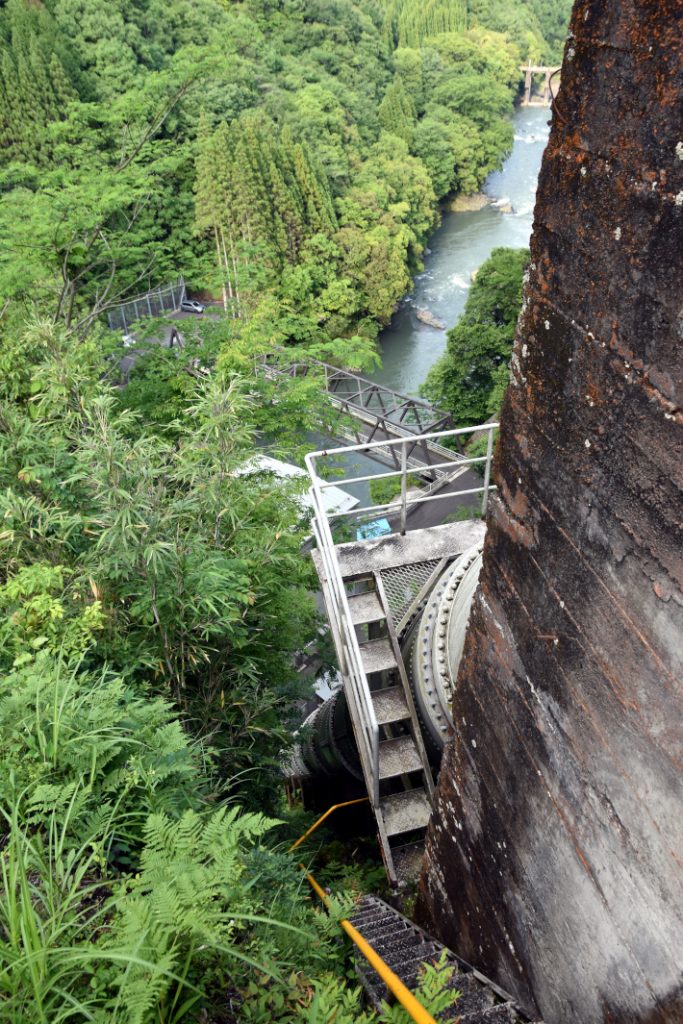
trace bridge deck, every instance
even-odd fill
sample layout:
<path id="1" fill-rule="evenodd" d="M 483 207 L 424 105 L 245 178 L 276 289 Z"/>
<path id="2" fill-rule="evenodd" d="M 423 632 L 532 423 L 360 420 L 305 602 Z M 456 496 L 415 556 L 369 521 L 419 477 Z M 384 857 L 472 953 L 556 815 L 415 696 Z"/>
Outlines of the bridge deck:
<path id="1" fill-rule="evenodd" d="M 356 444 L 415 437 L 415 445 L 408 448 L 408 467 L 412 470 L 424 470 L 429 479 L 442 479 L 447 474 L 442 470 L 429 471 L 430 466 L 453 460 L 458 455 L 433 440 L 424 440 L 423 435 L 448 429 L 452 424 L 450 416 L 422 399 L 405 395 L 354 373 L 311 358 L 293 362 L 280 362 L 288 353 L 276 352 L 276 361 L 266 358 L 262 364 L 265 374 L 272 376 L 307 376 L 312 372 L 320 374 L 321 383 L 330 401 L 339 411 L 338 421 L 327 428 L 332 434 Z M 399 469 L 398 452 L 387 444 L 386 448 L 374 448 L 371 456 Z"/>

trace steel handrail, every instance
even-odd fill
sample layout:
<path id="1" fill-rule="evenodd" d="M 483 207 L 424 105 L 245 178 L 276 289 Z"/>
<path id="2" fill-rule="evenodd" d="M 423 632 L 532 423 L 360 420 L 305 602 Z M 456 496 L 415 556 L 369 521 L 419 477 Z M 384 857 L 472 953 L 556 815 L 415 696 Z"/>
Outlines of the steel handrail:
<path id="1" fill-rule="evenodd" d="M 358 642 L 354 628 L 335 548 L 319 487 L 319 479 L 313 462 L 307 454 L 306 463 L 312 482 L 311 495 L 316 513 L 314 527 L 319 543 L 319 550 L 331 597 L 335 606 L 334 610 L 339 626 L 339 634 L 345 665 L 340 665 L 343 674 L 349 681 L 361 726 L 365 748 L 361 753 L 362 764 L 364 755 L 369 762 L 369 778 L 373 807 L 379 806 L 379 727 L 371 699 Z"/>
<path id="2" fill-rule="evenodd" d="M 336 456 L 352 452 L 375 448 L 386 445 L 401 445 L 415 439 L 416 435 L 405 438 L 387 439 L 383 441 L 374 442 L 370 441 L 357 444 L 329 449 L 318 450 L 309 454 L 306 458 L 311 457 L 315 458 Z M 451 436 L 459 436 L 486 431 L 491 435 L 499 426 L 499 422 L 492 422 L 469 427 L 455 428 L 427 433 L 419 435 L 419 441 Z M 457 455 L 449 449 L 446 449 L 451 455 Z"/>
<path id="3" fill-rule="evenodd" d="M 404 504 L 409 507 L 429 502 L 452 499 L 473 494 L 481 494 L 487 490 L 486 485 L 479 487 L 452 491 L 445 494 L 428 495 L 420 493 L 413 498 L 406 497 Z M 329 519 L 359 516 L 386 511 L 396 512 L 400 504 L 399 499 L 394 499 L 389 503 L 337 511 L 328 513 Z M 493 489 L 495 485 L 489 485 L 489 489 Z"/>
<path id="4" fill-rule="evenodd" d="M 350 477 L 340 479 L 336 478 L 331 481 L 323 481 L 320 485 L 321 489 L 336 487 L 340 487 L 347 483 L 359 483 L 374 480 L 387 479 L 402 476 L 403 471 L 400 469 L 376 474 L 370 474 L 362 476 Z M 426 466 L 430 471 L 452 467 L 477 464 L 487 461 L 487 456 L 481 456 L 472 458 L 452 459 L 443 463 L 430 464 Z"/>
<path id="5" fill-rule="evenodd" d="M 369 797 L 360 797 L 333 805 L 318 818 L 309 829 L 300 836 L 289 848 L 288 852 L 292 852 L 297 848 L 333 813 L 337 810 L 346 807 L 368 802 Z"/>

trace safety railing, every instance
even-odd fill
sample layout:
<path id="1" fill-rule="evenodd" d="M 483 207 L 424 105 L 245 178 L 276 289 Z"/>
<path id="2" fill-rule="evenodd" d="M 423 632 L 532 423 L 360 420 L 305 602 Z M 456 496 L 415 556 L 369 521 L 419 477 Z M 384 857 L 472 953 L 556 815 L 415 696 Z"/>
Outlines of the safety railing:
<path id="1" fill-rule="evenodd" d="M 330 622 L 336 633 L 335 639 L 340 671 L 344 679 L 346 697 L 353 722 L 362 769 L 369 795 L 374 808 L 379 808 L 379 728 L 362 662 L 359 644 L 353 624 L 347 596 L 334 547 L 334 543 L 323 504 L 320 489 L 313 487 L 311 493 L 314 509 L 313 529 L 326 582 L 325 595 Z"/>
<path id="2" fill-rule="evenodd" d="M 127 333 L 136 322 L 146 317 L 156 317 L 179 310 L 186 295 L 185 281 L 182 277 L 176 282 L 152 289 L 143 294 L 121 303 L 111 308 L 107 315 L 109 328 L 113 330 L 120 329 Z"/>
<path id="3" fill-rule="evenodd" d="M 435 432 L 425 438 L 458 438 L 485 431 L 487 435 L 487 450 L 484 456 L 464 457 L 445 449 L 452 457 L 441 465 L 445 468 L 484 464 L 484 479 L 481 487 L 459 489 L 437 494 L 422 494 L 410 499 L 407 493 L 407 447 L 416 442 L 414 437 L 375 442 L 309 453 L 305 459 L 312 483 L 310 494 L 314 511 L 313 529 L 326 585 L 324 590 L 329 620 L 332 628 L 348 704 L 354 727 L 361 764 L 369 796 L 375 809 L 379 808 L 379 728 L 363 663 L 358 639 L 350 611 L 347 594 L 332 534 L 331 523 L 349 515 L 359 516 L 359 509 L 327 513 L 323 501 L 323 491 L 328 487 L 380 479 L 400 478 L 400 501 L 368 506 L 360 510 L 361 519 L 387 512 L 394 518 L 398 512 L 398 529 L 391 531 L 406 534 L 409 509 L 431 502 L 448 500 L 452 503 L 459 497 L 482 493 L 481 512 L 485 514 L 491 488 L 491 466 L 494 433 L 499 424 L 488 423 L 481 426 Z M 400 470 L 326 481 L 319 475 L 319 463 L 344 454 L 365 453 L 381 445 L 391 445 L 399 450 Z"/>
<path id="4" fill-rule="evenodd" d="M 381 978 L 391 993 L 407 1012 L 415 1024 L 436 1024 L 434 1019 L 413 994 L 348 919 L 344 918 L 339 921 L 340 925 L 368 962 Z M 336 810 L 356 804 L 367 802 L 365 797 L 333 805 L 295 842 L 289 847 L 290 853 L 297 848 Z M 300 864 L 311 887 L 326 908 L 330 908 L 330 899 L 304 864 Z"/>
<path id="5" fill-rule="evenodd" d="M 458 475 L 470 466 L 484 465 L 484 476 L 482 486 L 473 488 L 449 489 L 447 493 L 436 494 L 423 492 L 413 497 L 408 497 L 408 449 L 416 444 L 415 438 L 400 438 L 336 448 L 309 453 L 306 457 L 306 462 L 312 482 L 311 495 L 319 495 L 327 488 L 378 480 L 400 479 L 400 495 L 389 502 L 329 513 L 325 517 L 330 521 L 350 517 L 359 517 L 365 519 L 383 512 L 395 517 L 398 511 L 400 528 L 391 532 L 406 533 L 408 510 L 428 503 L 481 494 L 481 515 L 486 515 L 489 493 L 495 487 L 491 483 L 491 468 L 494 435 L 499 425 L 496 421 L 476 426 L 435 432 L 423 435 L 420 440 L 431 441 L 435 439 L 460 438 L 475 434 L 487 434 L 487 453 L 482 456 L 466 457 L 444 446 L 441 450 L 449 456 L 442 462 L 430 465 L 430 471 L 442 470 L 449 478 L 457 469 Z M 344 478 L 335 477 L 333 481 L 326 480 L 319 474 L 319 465 L 324 460 L 330 460 L 349 454 L 371 454 L 374 449 L 388 446 L 397 449 L 400 455 L 400 469 Z"/>

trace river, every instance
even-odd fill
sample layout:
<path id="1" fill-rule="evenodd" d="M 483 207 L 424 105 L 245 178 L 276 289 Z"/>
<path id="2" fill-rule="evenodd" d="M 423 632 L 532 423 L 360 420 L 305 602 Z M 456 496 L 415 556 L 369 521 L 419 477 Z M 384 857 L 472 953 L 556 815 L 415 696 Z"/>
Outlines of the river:
<path id="1" fill-rule="evenodd" d="M 523 108 L 514 114 L 514 146 L 501 171 L 491 174 L 483 190 L 495 201 L 511 202 L 513 213 L 505 213 L 491 205 L 477 212 L 447 213 L 441 225 L 430 239 L 423 272 L 416 276 L 413 292 L 404 299 L 389 325 L 380 336 L 382 367 L 371 374 L 374 380 L 402 393 L 416 395 L 430 368 L 446 348 L 446 332 L 422 324 L 415 315 L 416 308 L 428 309 L 449 328 L 456 323 L 464 309 L 472 274 L 497 246 L 524 247 L 530 239 L 537 182 L 543 152 L 548 139 L 550 112 L 547 108 Z"/>
<path id="2" fill-rule="evenodd" d="M 497 246 L 522 247 L 528 244 L 531 234 L 535 196 L 542 155 L 549 136 L 550 111 L 546 108 L 518 109 L 514 115 L 514 146 L 501 170 L 490 175 L 483 190 L 495 201 L 510 202 L 513 213 L 504 213 L 493 205 L 476 212 L 448 213 L 430 239 L 424 269 L 415 279 L 414 289 L 401 303 L 390 324 L 380 335 L 382 366 L 371 373 L 372 379 L 404 394 L 416 395 L 430 368 L 446 348 L 446 331 L 424 325 L 415 315 L 416 307 L 428 309 L 449 328 L 456 323 L 464 309 L 472 274 Z M 356 453 L 335 459 L 334 463 L 344 476 L 358 476 L 378 472 L 377 462 Z M 343 484 L 345 489 L 359 498 L 363 506 L 370 504 L 368 483 Z M 316 443 L 326 444 L 322 438 Z"/>

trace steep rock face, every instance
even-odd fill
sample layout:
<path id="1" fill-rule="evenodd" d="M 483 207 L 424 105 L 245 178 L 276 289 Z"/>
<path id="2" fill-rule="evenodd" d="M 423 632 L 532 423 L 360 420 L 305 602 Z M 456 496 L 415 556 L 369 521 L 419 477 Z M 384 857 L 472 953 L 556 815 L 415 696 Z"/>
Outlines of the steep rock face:
<path id="1" fill-rule="evenodd" d="M 524 310 L 519 325 L 497 459 L 498 494 L 490 511 L 480 591 L 475 601 L 454 703 L 456 730 L 444 756 L 417 908 L 442 938 L 551 1024 L 683 1022 L 683 699 L 683 570 L 682 543 L 683 419 L 680 409 L 683 357 L 683 3 L 679 0 L 581 0 L 575 4 L 553 127 L 541 173 Z"/>

